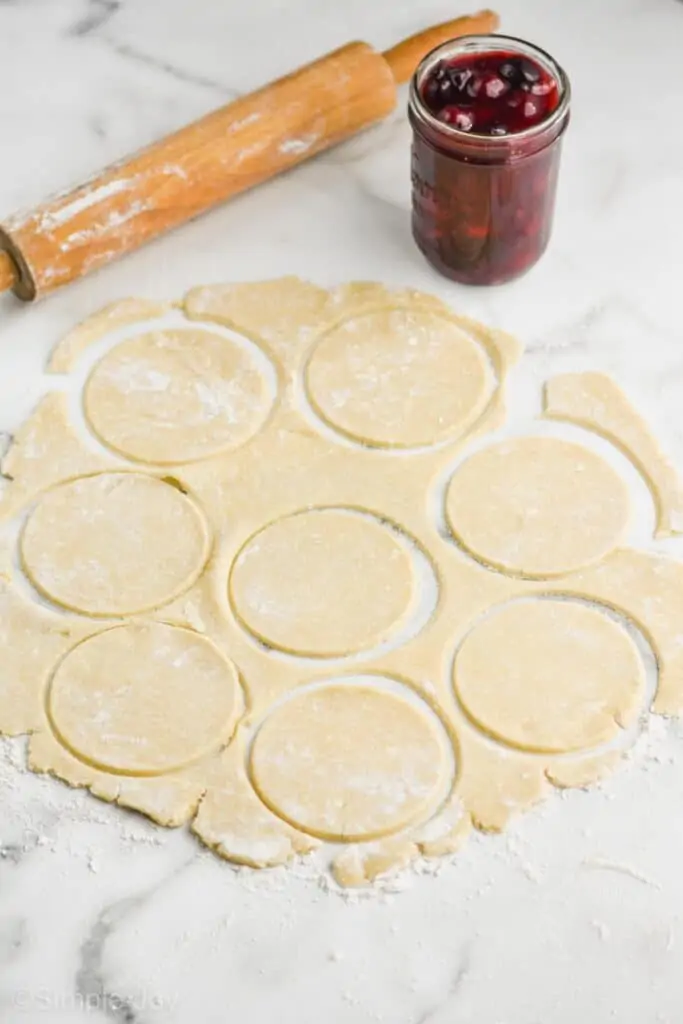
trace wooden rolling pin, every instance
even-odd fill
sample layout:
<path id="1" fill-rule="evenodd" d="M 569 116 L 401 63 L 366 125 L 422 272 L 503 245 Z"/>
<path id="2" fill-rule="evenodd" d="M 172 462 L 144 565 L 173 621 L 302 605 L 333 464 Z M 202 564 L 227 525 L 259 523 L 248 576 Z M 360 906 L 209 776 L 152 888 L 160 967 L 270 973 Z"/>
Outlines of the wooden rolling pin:
<path id="1" fill-rule="evenodd" d="M 385 117 L 396 106 L 396 84 L 406 82 L 425 53 L 447 39 L 461 35 L 494 32 L 499 20 L 492 11 L 458 18 L 415 35 L 382 54 L 363 42 L 353 42 L 172 134 L 106 170 L 76 189 L 57 195 L 34 210 L 9 217 L 0 228 L 0 292 L 11 287 L 20 298 L 30 300 L 77 279 L 219 203 L 295 165 Z"/>

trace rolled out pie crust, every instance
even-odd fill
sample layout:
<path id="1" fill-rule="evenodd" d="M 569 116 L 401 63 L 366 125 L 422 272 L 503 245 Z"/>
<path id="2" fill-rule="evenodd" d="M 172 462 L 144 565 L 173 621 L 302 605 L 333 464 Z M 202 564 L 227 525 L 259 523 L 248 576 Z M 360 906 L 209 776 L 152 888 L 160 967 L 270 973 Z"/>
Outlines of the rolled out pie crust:
<path id="1" fill-rule="evenodd" d="M 659 666 L 653 709 L 673 714 L 683 709 L 683 566 L 674 560 L 623 546 L 625 491 L 612 470 L 602 471 L 587 442 L 569 449 L 593 471 L 557 477 L 554 500 L 537 487 L 538 515 L 515 523 L 515 503 L 476 521 L 477 459 L 501 441 L 486 437 L 505 423 L 505 381 L 521 350 L 514 338 L 455 315 L 435 297 L 360 281 L 331 290 L 288 277 L 275 281 L 194 288 L 183 301 L 184 326 L 168 327 L 165 309 L 125 302 L 119 311 L 128 328 L 139 311 L 140 331 L 105 349 L 115 313 L 106 312 L 58 346 L 50 368 L 68 373 L 95 342 L 103 350 L 86 383 L 86 421 L 79 423 L 65 394 L 50 392 L 16 434 L 2 469 L 11 478 L 0 502 L 0 642 L 7 653 L 0 688 L 0 731 L 30 734 L 29 764 L 170 826 L 190 822 L 197 837 L 227 860 L 256 867 L 282 864 L 332 841 L 335 877 L 342 884 L 362 884 L 417 857 L 453 854 L 472 828 L 498 830 L 557 786 L 585 786 L 616 765 L 649 701 L 640 651 L 650 645 Z M 110 545 L 98 549 L 97 515 L 107 524 L 106 500 L 94 506 L 83 540 L 54 514 L 66 487 L 92 494 L 92 480 L 116 480 L 163 497 L 150 525 L 134 496 L 109 519 Z M 667 508 L 673 501 L 638 432 L 618 436 Z M 600 417 L 581 414 L 583 424 L 605 435 L 631 406 L 611 381 Z M 586 522 L 585 533 L 553 547 L 553 500 L 564 529 Z M 525 475 L 536 459 L 534 424 L 515 449 Z M 577 664 L 543 683 L 574 632 Z M 196 396 L 206 398 L 207 378 L 222 378 L 224 401 L 205 401 L 198 428 Z M 527 631 L 511 676 L 496 654 Z M 439 371 L 448 352 L 463 355 L 463 379 Z M 548 414 L 575 417 L 549 382 Z M 526 641 L 552 616 L 545 648 Z M 423 373 L 410 374 L 412 348 L 428 356 Z M 167 410 L 177 394 L 185 397 L 171 421 Z M 444 403 L 442 382 L 455 393 L 453 408 Z M 142 351 L 146 373 L 128 372 Z M 22 532 L 27 580 L 19 567 Z M 92 564 L 77 566 L 86 546 Z M 469 466 L 475 479 L 458 489 Z M 576 517 L 564 507 L 578 497 Z M 495 557 L 505 542 L 513 556 Z M 599 671 L 604 655 L 616 666 Z"/>

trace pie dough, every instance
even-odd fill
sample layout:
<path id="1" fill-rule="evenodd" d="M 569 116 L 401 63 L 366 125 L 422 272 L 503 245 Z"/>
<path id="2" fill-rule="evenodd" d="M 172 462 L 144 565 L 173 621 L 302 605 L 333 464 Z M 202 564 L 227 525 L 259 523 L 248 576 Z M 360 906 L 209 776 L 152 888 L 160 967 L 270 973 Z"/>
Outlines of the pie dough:
<path id="1" fill-rule="evenodd" d="M 209 751 L 217 750 L 231 738 L 242 702 L 236 669 L 209 640 L 184 629 L 157 623 L 117 626 L 86 639 L 63 657 L 50 681 L 47 698 L 48 715 L 55 734 L 76 757 L 97 767 L 124 774 L 155 775 L 188 765 Z"/>
<path id="2" fill-rule="evenodd" d="M 413 447 L 431 444 L 447 437 L 457 437 L 470 426 L 484 407 L 491 392 L 491 374 L 485 352 L 453 321 L 431 312 L 398 309 L 377 311 L 345 320 L 323 335 L 313 350 L 305 371 L 307 392 L 312 405 L 327 423 L 357 441 L 379 447 Z"/>
<path id="3" fill-rule="evenodd" d="M 7 478 L 0 509 L 0 732 L 29 735 L 28 765 L 173 827 L 189 822 L 196 837 L 229 861 L 260 867 L 287 863 L 318 848 L 340 885 L 361 885 L 416 858 L 452 855 L 473 828 L 494 832 L 558 787 L 587 786 L 615 767 L 637 734 L 638 716 L 650 709 L 671 715 L 683 711 L 683 565 L 671 557 L 623 546 L 630 504 L 626 482 L 591 450 L 591 429 L 627 452 L 657 495 L 661 528 L 674 529 L 681 483 L 622 391 L 601 375 L 565 375 L 546 384 L 546 415 L 581 423 L 586 443 L 540 438 L 535 420 L 515 428 L 516 440 L 490 442 L 487 435 L 504 427 L 507 378 L 521 351 L 516 339 L 456 315 L 434 296 L 358 281 L 328 290 L 292 277 L 274 281 L 195 288 L 174 308 L 129 299 L 93 316 L 56 346 L 49 369 L 65 375 L 18 430 L 1 466 Z M 648 644 L 658 677 L 645 686 L 642 652 Z"/>
<path id="4" fill-rule="evenodd" d="M 55 347 L 46 366 L 49 373 L 58 374 L 68 373 L 76 367 L 82 354 L 94 343 L 110 331 L 146 321 L 162 318 L 173 309 L 170 305 L 137 298 L 118 300 L 105 307 L 89 317 L 68 333 Z"/>
<path id="5" fill-rule="evenodd" d="M 607 438 L 626 454 L 643 475 L 651 490 L 657 507 L 658 519 L 656 537 L 668 537 L 683 533 L 683 486 L 675 468 L 665 456 L 647 426 L 612 380 L 604 374 L 592 372 L 558 375 L 546 384 L 544 391 L 544 413 L 546 417 L 574 422 Z"/>
<path id="6" fill-rule="evenodd" d="M 297 694 L 273 712 L 258 731 L 251 750 L 250 769 L 253 783 L 262 800 L 278 815 L 297 828 L 320 838 L 345 841 L 370 839 L 399 830 L 417 818 L 441 787 L 448 770 L 447 746 L 428 717 L 404 699 L 382 690 L 363 686 L 334 685 Z"/>
<path id="7" fill-rule="evenodd" d="M 84 397 L 85 414 L 94 433 L 111 449 L 135 461 L 154 464 L 171 464 L 198 460 L 243 443 L 259 429 L 268 414 L 271 398 L 268 380 L 263 368 L 264 358 L 257 360 L 247 348 L 213 332 L 194 327 L 148 332 L 121 342 L 98 363 L 87 381 Z"/>
<path id="8" fill-rule="evenodd" d="M 45 493 L 30 513 L 20 539 L 20 552 L 25 572 L 36 590 L 54 602 L 70 610 L 94 616 L 115 616 L 145 611 L 169 601 L 193 584 L 201 572 L 209 554 L 210 538 L 207 524 L 197 504 L 165 479 L 121 471 L 70 480 Z"/>
<path id="9" fill-rule="evenodd" d="M 632 722 L 642 706 L 645 680 L 641 658 L 629 634 L 602 611 L 570 601 L 553 599 L 515 602 L 493 611 L 469 633 L 455 656 L 454 685 L 459 702 L 474 722 L 493 738 L 519 748 L 544 753 L 565 753 L 606 743 Z"/>
<path id="10" fill-rule="evenodd" d="M 302 512 L 270 524 L 248 541 L 235 560 L 229 582 L 233 608 L 243 624 L 264 642 L 283 651 L 308 656 L 340 656 L 380 644 L 405 614 L 411 603 L 413 584 L 410 552 L 390 528 L 368 515 L 353 510 L 328 508 Z"/>
<path id="11" fill-rule="evenodd" d="M 582 446 L 553 438 L 527 437 L 508 441 L 486 448 L 469 457 L 455 472 L 448 486 L 446 506 L 448 520 L 455 537 L 474 556 L 499 569 L 528 577 L 557 576 L 597 561 L 618 544 L 628 524 L 629 497 L 626 485 L 605 461 Z"/>

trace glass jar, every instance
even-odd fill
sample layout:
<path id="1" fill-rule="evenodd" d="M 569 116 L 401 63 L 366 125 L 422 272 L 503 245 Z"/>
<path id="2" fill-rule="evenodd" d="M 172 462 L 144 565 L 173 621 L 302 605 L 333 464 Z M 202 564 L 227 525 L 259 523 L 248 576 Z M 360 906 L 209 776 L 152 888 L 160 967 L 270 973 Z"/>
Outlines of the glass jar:
<path id="1" fill-rule="evenodd" d="M 416 70 L 410 87 L 409 117 L 413 130 L 412 165 L 412 218 L 414 239 L 430 263 L 447 278 L 467 284 L 487 285 L 507 282 L 527 272 L 545 251 L 551 233 L 562 136 L 569 121 L 570 89 L 568 78 L 560 66 L 543 50 L 516 38 L 494 35 L 463 37 L 441 45 L 426 56 Z M 541 66 L 557 85 L 559 103 L 546 119 L 524 130 L 500 136 L 479 135 L 442 122 L 430 111 L 423 99 L 422 88 L 437 64 L 470 55 L 500 52 L 513 57 L 527 58 Z"/>

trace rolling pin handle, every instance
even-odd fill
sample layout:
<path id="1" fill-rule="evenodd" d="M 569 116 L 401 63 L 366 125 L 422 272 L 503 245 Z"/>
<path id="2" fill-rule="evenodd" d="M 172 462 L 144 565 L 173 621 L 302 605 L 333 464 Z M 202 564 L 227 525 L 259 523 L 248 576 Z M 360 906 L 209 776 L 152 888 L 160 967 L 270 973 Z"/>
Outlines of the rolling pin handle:
<path id="1" fill-rule="evenodd" d="M 471 35 L 487 34 L 495 32 L 499 25 L 499 16 L 491 10 L 482 10 L 476 14 L 457 18 L 422 31 L 404 40 L 382 54 L 389 65 L 397 84 L 403 84 L 411 78 L 417 66 L 424 56 L 437 46 L 464 33 Z"/>

